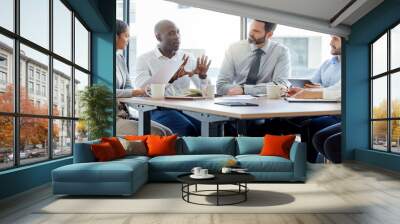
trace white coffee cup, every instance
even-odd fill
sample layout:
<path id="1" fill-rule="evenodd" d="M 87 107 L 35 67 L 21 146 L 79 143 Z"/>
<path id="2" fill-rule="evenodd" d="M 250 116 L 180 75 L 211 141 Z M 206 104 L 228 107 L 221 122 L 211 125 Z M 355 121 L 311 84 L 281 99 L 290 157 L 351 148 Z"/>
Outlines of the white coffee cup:
<path id="1" fill-rule="evenodd" d="M 267 87 L 267 98 L 270 99 L 279 99 L 281 97 L 281 93 L 282 89 L 280 85 L 270 84 L 268 84 Z"/>
<path id="2" fill-rule="evenodd" d="M 210 84 L 208 85 L 207 85 L 203 92 L 203 97 L 210 99 L 213 99 L 214 97 L 215 89 L 215 85 Z"/>
<path id="3" fill-rule="evenodd" d="M 158 99 L 162 99 L 164 98 L 166 85 L 164 84 L 150 84 L 150 85 L 146 90 L 147 95 L 151 96 L 151 98 Z"/>
<path id="4" fill-rule="evenodd" d="M 207 176 L 208 174 L 208 169 L 201 169 L 200 172 L 200 176 Z"/>
<path id="5" fill-rule="evenodd" d="M 233 170 L 231 168 L 227 167 L 222 167 L 222 168 L 221 172 L 224 173 L 229 173 Z"/>
<path id="6" fill-rule="evenodd" d="M 195 167 L 193 168 L 192 168 L 191 172 L 195 175 L 197 176 L 202 175 L 200 173 L 202 169 L 202 167 Z"/>

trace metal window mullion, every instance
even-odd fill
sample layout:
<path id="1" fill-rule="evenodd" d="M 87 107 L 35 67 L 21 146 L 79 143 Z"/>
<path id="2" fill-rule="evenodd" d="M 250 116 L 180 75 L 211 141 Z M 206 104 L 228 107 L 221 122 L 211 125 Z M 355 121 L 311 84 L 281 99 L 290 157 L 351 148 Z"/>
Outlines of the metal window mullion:
<path id="1" fill-rule="evenodd" d="M 71 16 L 72 29 L 71 36 L 72 36 L 71 41 L 71 53 L 73 66 L 71 68 L 71 83 L 72 81 L 71 90 L 71 117 L 75 119 L 76 118 L 75 113 L 75 13 L 76 12 L 72 11 Z M 72 120 L 71 124 L 72 128 L 71 139 L 71 149 L 72 155 L 74 154 L 75 136 L 75 128 L 76 124 L 75 120 Z"/>
<path id="2" fill-rule="evenodd" d="M 373 81 L 372 77 L 373 67 L 373 59 L 372 61 L 373 55 L 373 49 L 372 45 L 373 44 L 369 45 L 369 68 L 369 86 L 370 84 L 369 93 L 369 116 L 370 120 L 369 125 L 369 132 L 370 142 L 369 140 L 370 149 L 373 149 L 373 142 L 374 138 L 373 133 L 373 120 L 372 122 L 373 116 Z"/>
<path id="3" fill-rule="evenodd" d="M 14 143 L 14 166 L 20 166 L 20 156 L 19 152 L 20 144 L 20 119 L 17 115 L 20 111 L 19 98 L 20 100 L 20 46 L 19 39 L 15 37 L 14 42 L 14 69 L 13 67 L 14 73 L 14 115 L 13 119 L 14 127 L 13 131 L 14 131 L 13 137 Z M 20 17 L 19 13 L 20 5 L 20 0 L 14 0 L 14 31 L 18 36 L 20 32 Z"/>
<path id="4" fill-rule="evenodd" d="M 390 118 L 392 117 L 391 108 L 391 73 L 387 74 L 387 108 L 388 112 L 387 113 L 387 117 L 389 118 L 387 124 L 388 148 L 387 149 L 388 152 L 391 152 L 391 141 L 392 143 L 391 136 L 391 128 L 392 130 L 391 124 L 391 120 Z M 388 30 L 387 35 L 387 71 L 391 70 L 390 69 L 390 30 Z"/>
<path id="5" fill-rule="evenodd" d="M 49 57 L 49 62 L 48 81 L 49 85 L 48 88 L 48 95 L 49 101 L 48 99 L 49 108 L 48 112 L 50 117 L 50 119 L 48 119 L 48 149 L 49 155 L 48 155 L 50 160 L 53 159 L 53 124 L 52 120 L 53 110 L 53 62 L 53 58 L 50 54 Z M 53 53 L 53 0 L 49 0 L 49 51 Z"/>

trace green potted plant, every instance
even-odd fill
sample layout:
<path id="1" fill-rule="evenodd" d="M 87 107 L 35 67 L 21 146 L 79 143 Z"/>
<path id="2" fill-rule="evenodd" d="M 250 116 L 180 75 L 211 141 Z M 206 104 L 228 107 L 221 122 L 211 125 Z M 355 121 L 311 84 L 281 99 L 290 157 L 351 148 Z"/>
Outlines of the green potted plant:
<path id="1" fill-rule="evenodd" d="M 81 110 L 81 118 L 83 122 L 87 128 L 89 140 L 97 139 L 103 137 L 110 136 L 109 130 L 112 124 L 113 106 L 113 97 L 112 93 L 110 89 L 104 85 L 100 84 L 96 84 L 87 87 L 82 91 L 80 92 L 79 105 Z"/>

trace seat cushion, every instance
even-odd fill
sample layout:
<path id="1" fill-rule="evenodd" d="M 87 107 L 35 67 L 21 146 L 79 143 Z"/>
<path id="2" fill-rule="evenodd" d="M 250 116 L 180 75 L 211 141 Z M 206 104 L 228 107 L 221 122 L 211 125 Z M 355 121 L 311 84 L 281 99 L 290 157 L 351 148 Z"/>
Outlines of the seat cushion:
<path id="1" fill-rule="evenodd" d="M 52 171 L 53 177 L 53 181 L 64 182 L 132 182 L 132 177 L 141 172 L 147 172 L 147 164 L 144 160 L 136 159 L 122 159 L 113 161 L 103 162 L 79 163 L 67 165 L 56 169 Z"/>
<path id="2" fill-rule="evenodd" d="M 293 165 L 292 161 L 289 160 L 281 157 L 273 156 L 248 155 L 239 155 L 235 157 L 238 160 L 239 164 L 242 168 L 247 168 L 249 172 L 293 172 Z"/>
<path id="3" fill-rule="evenodd" d="M 219 171 L 227 162 L 227 161 L 231 159 L 236 159 L 230 155 L 207 154 L 209 155 L 185 155 L 163 156 L 155 157 L 149 160 L 149 170 L 152 172 L 158 171 L 169 172 L 190 172 L 193 167 L 202 167 L 208 169 L 213 172 Z"/>

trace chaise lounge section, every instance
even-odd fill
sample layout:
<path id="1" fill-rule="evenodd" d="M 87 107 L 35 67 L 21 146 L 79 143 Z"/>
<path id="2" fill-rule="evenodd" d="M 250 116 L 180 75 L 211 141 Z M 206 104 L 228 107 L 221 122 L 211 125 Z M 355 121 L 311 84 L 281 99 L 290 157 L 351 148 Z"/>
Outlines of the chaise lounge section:
<path id="1" fill-rule="evenodd" d="M 177 155 L 159 156 L 151 158 L 146 156 L 128 156 L 124 158 L 105 162 L 97 162 L 91 150 L 91 144 L 100 143 L 96 141 L 75 144 L 74 163 L 69 165 L 58 168 L 52 171 L 53 183 L 53 194 L 80 195 L 132 195 L 142 186 L 149 181 L 155 182 L 168 181 L 175 181 L 178 175 L 190 172 L 193 167 L 199 166 L 208 169 L 212 172 L 217 172 L 231 160 L 236 160 L 241 167 L 246 169 L 256 177 L 256 181 L 263 182 L 304 182 L 306 178 L 306 151 L 304 143 L 294 142 L 290 152 L 290 159 L 273 156 L 259 156 L 260 150 L 263 145 L 263 137 L 182 137 L 177 140 L 176 149 Z"/>

